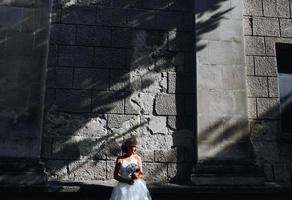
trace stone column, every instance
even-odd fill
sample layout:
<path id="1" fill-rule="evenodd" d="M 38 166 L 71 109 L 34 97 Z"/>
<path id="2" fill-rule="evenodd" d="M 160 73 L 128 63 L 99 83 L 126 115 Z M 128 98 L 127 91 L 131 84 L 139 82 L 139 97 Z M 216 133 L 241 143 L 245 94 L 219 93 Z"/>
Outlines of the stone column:
<path id="1" fill-rule="evenodd" d="M 43 167 L 40 161 L 43 109 L 45 76 L 47 57 L 50 1 L 44 0 L 23 1 L 15 0 L 7 0 L 0 3 L 0 84 L 0 166 L 0 184 L 35 184 L 44 183 L 46 179 Z"/>
<path id="2" fill-rule="evenodd" d="M 196 53 L 197 75 L 198 126 L 198 133 L 197 137 L 198 145 L 198 162 L 192 178 L 193 183 L 198 184 L 233 184 L 257 184 L 262 182 L 262 178 L 254 178 L 259 173 L 253 165 L 251 157 L 252 151 L 249 140 L 246 90 L 243 35 L 242 18 L 243 5 L 241 0 L 222 0 L 214 1 L 196 0 L 196 31 L 197 49 Z"/>

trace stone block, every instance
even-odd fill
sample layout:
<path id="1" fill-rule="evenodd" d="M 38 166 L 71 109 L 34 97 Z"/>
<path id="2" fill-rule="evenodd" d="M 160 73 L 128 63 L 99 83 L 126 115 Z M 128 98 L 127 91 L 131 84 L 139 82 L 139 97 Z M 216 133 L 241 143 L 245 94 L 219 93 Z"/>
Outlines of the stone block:
<path id="1" fill-rule="evenodd" d="M 285 38 L 281 37 L 283 38 L 266 37 L 265 40 L 266 55 L 269 56 L 276 56 L 276 43 L 292 43 L 292 39 L 290 38 Z"/>
<path id="2" fill-rule="evenodd" d="M 118 128 L 122 127 L 122 124 L 127 121 L 133 118 L 134 117 L 136 116 L 132 115 L 115 115 L 109 114 L 108 116 L 108 120 L 107 125 L 108 123 L 108 128 Z"/>
<path id="3" fill-rule="evenodd" d="M 132 46 L 134 44 L 132 43 L 133 37 L 132 30 L 128 28 L 113 28 L 112 31 L 112 46 L 115 47 L 121 47 L 128 48 Z"/>
<path id="4" fill-rule="evenodd" d="M 128 25 L 131 27 L 147 29 L 153 29 L 157 27 L 156 22 L 156 15 L 154 11 L 146 10 L 130 9 L 129 8 L 127 17 Z"/>
<path id="5" fill-rule="evenodd" d="M 253 20 L 253 33 L 254 35 L 263 36 L 276 36 L 274 37 L 280 36 L 280 32 L 279 21 L 277 18 L 272 18 L 258 17 L 254 17 Z"/>
<path id="6" fill-rule="evenodd" d="M 57 24 L 52 24 L 50 30 L 50 43 L 53 44 L 64 44 L 71 45 L 75 44 L 75 39 L 76 27 L 75 25 Z"/>
<path id="7" fill-rule="evenodd" d="M 76 44 L 80 45 L 91 46 L 98 46 L 107 47 L 111 46 L 111 30 L 108 28 L 104 28 L 92 26 L 88 26 L 79 25 L 77 28 Z"/>
<path id="8" fill-rule="evenodd" d="M 107 160 L 106 163 L 106 179 L 109 180 L 114 178 L 114 173 L 115 161 L 111 161 Z"/>
<path id="9" fill-rule="evenodd" d="M 58 46 L 56 45 L 51 45 L 49 46 L 48 59 L 48 66 L 52 65 L 56 65 L 58 62 Z"/>
<path id="10" fill-rule="evenodd" d="M 52 157 L 55 159 L 78 160 L 81 156 L 80 148 L 79 147 L 78 140 L 76 140 L 76 138 L 69 139 L 71 138 L 65 138 L 61 139 L 54 139 L 52 143 Z M 90 152 L 88 148 L 86 152 Z"/>
<path id="11" fill-rule="evenodd" d="M 267 97 L 268 95 L 268 86 L 267 79 L 268 78 L 264 77 L 248 76 L 247 79 L 247 93 L 248 97 Z"/>
<path id="12" fill-rule="evenodd" d="M 278 78 L 276 77 L 268 77 L 269 94 L 269 97 L 279 97 L 279 89 Z"/>
<path id="13" fill-rule="evenodd" d="M 157 12 L 156 17 L 157 28 L 159 29 L 166 30 L 172 30 L 174 29 L 179 30 L 183 30 L 184 27 L 183 26 L 184 24 L 183 17 L 182 13 L 178 12 Z"/>
<path id="14" fill-rule="evenodd" d="M 288 18 L 290 17 L 289 4 L 289 0 L 263 0 L 263 8 L 264 16 L 271 17 L 279 17 Z"/>
<path id="15" fill-rule="evenodd" d="M 123 114 L 124 112 L 124 97 L 125 99 L 128 95 L 127 93 L 121 92 L 99 92 L 95 91 L 97 92 L 93 92 L 92 101 L 92 112 L 97 113 L 102 113 L 100 114 L 108 113 L 112 113 Z"/>
<path id="16" fill-rule="evenodd" d="M 83 160 L 85 161 L 76 161 L 69 164 L 69 173 L 70 171 L 69 179 L 71 179 L 75 181 L 79 181 L 100 180 L 105 180 L 106 178 L 106 161 L 93 161 L 87 160 L 89 161 Z"/>
<path id="17" fill-rule="evenodd" d="M 155 62 L 155 69 L 158 71 L 179 71 L 183 71 L 185 64 L 185 54 L 180 52 L 169 52 L 161 51 L 156 55 L 155 56 L 154 60 Z M 158 48 L 160 48 L 159 46 Z"/>
<path id="18" fill-rule="evenodd" d="M 46 134 L 50 135 L 63 136 L 72 136 L 93 137 L 102 137 L 106 135 L 107 135 L 106 124 L 106 120 L 104 116 L 93 116 L 89 115 L 71 114 L 66 113 L 56 112 L 50 110 L 50 111 L 47 112 L 46 120 L 47 120 L 45 128 L 46 130 Z"/>
<path id="19" fill-rule="evenodd" d="M 72 88 L 73 73 L 73 69 L 72 68 L 68 68 L 58 67 L 57 69 L 56 67 L 55 80 L 55 87 L 58 88 Z"/>
<path id="20" fill-rule="evenodd" d="M 109 71 L 105 69 L 100 69 L 76 68 L 74 71 L 74 78 L 73 87 L 77 89 L 87 89 L 104 90 L 108 90 L 109 88 Z"/>
<path id="21" fill-rule="evenodd" d="M 167 38 L 168 34 L 167 31 L 147 31 L 146 34 L 146 48 L 148 47 L 155 50 L 166 50 L 167 48 Z"/>
<path id="22" fill-rule="evenodd" d="M 280 19 L 281 35 L 283 37 L 292 37 L 292 19 Z"/>
<path id="23" fill-rule="evenodd" d="M 263 16 L 261 15 L 263 15 L 263 11 L 262 0 L 245 0 L 243 1 L 244 5 L 244 15 Z"/>
<path id="24" fill-rule="evenodd" d="M 150 162 L 154 162 L 154 151 L 150 150 L 145 150 L 139 151 L 139 148 L 138 150 L 138 154 L 141 156 L 142 162 L 147 162 L 145 163 Z"/>
<path id="25" fill-rule="evenodd" d="M 248 98 L 248 118 L 256 119 L 257 117 L 257 111 L 256 102 L 256 98 Z"/>
<path id="26" fill-rule="evenodd" d="M 255 75 L 262 76 L 276 76 L 277 74 L 277 68 L 276 57 L 255 57 Z"/>
<path id="27" fill-rule="evenodd" d="M 246 72 L 247 75 L 255 75 L 254 57 L 252 56 L 245 56 Z"/>
<path id="28" fill-rule="evenodd" d="M 280 103 L 279 98 L 258 98 L 257 100 L 258 118 L 261 119 L 279 119 L 280 117 Z"/>
<path id="29" fill-rule="evenodd" d="M 147 122 L 149 122 L 148 126 L 148 130 L 152 133 L 150 134 L 157 134 L 166 135 L 168 132 L 168 130 L 166 126 L 166 120 L 167 120 L 165 116 L 161 117 L 162 116 L 151 116 L 150 120 Z"/>
<path id="30" fill-rule="evenodd" d="M 78 24 L 89 24 L 91 25 L 95 24 L 96 14 L 96 8 L 93 6 L 64 6 L 62 10 L 61 22 L 63 23 Z"/>
<path id="31" fill-rule="evenodd" d="M 48 67 L 46 71 L 46 88 L 55 88 L 56 74 L 56 72 L 55 67 Z"/>
<path id="32" fill-rule="evenodd" d="M 248 55 L 265 55 L 265 46 L 264 37 L 246 36 L 245 37 L 245 54 Z"/>
<path id="33" fill-rule="evenodd" d="M 125 68 L 126 66 L 126 60 L 127 52 L 126 54 L 125 50 L 119 49 L 101 48 L 96 48 L 95 50 L 94 65 L 95 67 L 108 68 L 115 68 L 113 69 Z"/>
<path id="34" fill-rule="evenodd" d="M 130 89 L 130 76 L 128 72 L 129 71 L 121 70 L 114 70 L 110 71 L 110 90 L 113 91 L 129 91 Z"/>
<path id="35" fill-rule="evenodd" d="M 177 95 L 163 94 L 159 94 L 155 99 L 154 109 L 156 114 L 159 115 L 177 115 L 182 114 L 184 113 L 183 108 L 184 110 L 183 100 L 183 96 Z"/>
<path id="36" fill-rule="evenodd" d="M 155 150 L 154 153 L 154 161 L 157 162 L 176 162 L 177 160 L 177 153 L 176 149 L 171 149 L 169 150 Z"/>
<path id="37" fill-rule="evenodd" d="M 78 112 L 90 112 L 91 106 L 91 92 L 89 91 L 66 90 L 62 90 L 60 89 L 56 91 L 56 99 L 57 109 L 61 111 Z"/>
<path id="38" fill-rule="evenodd" d="M 166 181 L 167 179 L 167 164 L 161 163 L 143 163 L 143 167 L 145 175 L 144 179 L 146 180 L 144 181 L 150 181 L 148 182 L 157 181 Z"/>
<path id="39" fill-rule="evenodd" d="M 92 66 L 93 54 L 93 48 L 89 47 L 71 46 L 60 46 L 59 49 L 59 60 L 58 64 L 62 66 L 71 66 L 86 67 L 90 67 Z"/>
<path id="40" fill-rule="evenodd" d="M 156 94 L 148 93 L 142 93 L 138 92 L 140 93 L 134 93 L 129 97 L 125 100 L 125 112 L 128 114 L 144 114 L 148 115 L 152 113 L 153 111 L 153 106 L 155 95 Z"/>

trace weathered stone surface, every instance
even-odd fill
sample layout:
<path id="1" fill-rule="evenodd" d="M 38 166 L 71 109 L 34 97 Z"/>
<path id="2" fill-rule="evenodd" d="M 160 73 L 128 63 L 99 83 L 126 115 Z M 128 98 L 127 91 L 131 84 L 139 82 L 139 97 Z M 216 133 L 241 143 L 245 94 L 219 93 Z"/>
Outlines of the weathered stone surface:
<path id="1" fill-rule="evenodd" d="M 258 98 L 257 101 L 258 117 L 261 119 L 277 119 L 281 116 L 279 116 L 280 112 L 280 105 L 279 98 Z"/>
<path id="2" fill-rule="evenodd" d="M 269 91 L 269 97 L 279 97 L 278 78 L 276 77 L 268 77 Z"/>
<path id="3" fill-rule="evenodd" d="M 167 179 L 167 164 L 159 163 L 143 163 L 143 166 L 145 174 L 145 180 L 148 181 L 166 181 Z"/>
<path id="4" fill-rule="evenodd" d="M 97 180 L 105 180 L 106 178 L 106 161 L 77 161 L 69 164 L 69 173 L 70 171 L 69 179 L 76 181 L 80 181 Z"/>
<path id="5" fill-rule="evenodd" d="M 127 48 L 131 47 L 132 43 L 132 30 L 128 28 L 114 28 L 112 31 L 112 46 L 117 47 L 122 47 Z"/>
<path id="6" fill-rule="evenodd" d="M 57 44 L 66 44 L 71 45 L 75 44 L 75 40 L 76 28 L 74 25 L 58 24 L 52 24 L 50 31 L 50 43 L 52 44 L 56 43 Z"/>
<path id="7" fill-rule="evenodd" d="M 276 57 L 255 57 L 255 75 L 262 76 L 276 76 L 277 74 L 277 68 Z"/>
<path id="8" fill-rule="evenodd" d="M 111 161 L 107 160 L 106 163 L 106 179 L 113 179 L 114 177 L 114 173 L 115 161 Z"/>
<path id="9" fill-rule="evenodd" d="M 122 127 L 122 124 L 127 121 L 135 117 L 134 115 L 115 115 L 109 114 L 108 117 L 108 128 L 118 128 Z"/>
<path id="10" fill-rule="evenodd" d="M 92 97 L 92 108 L 91 108 L 94 113 L 102 113 L 100 114 L 109 113 L 120 113 L 118 114 L 124 113 L 124 98 L 127 97 L 127 94 L 122 92 L 101 92 L 95 91 L 97 92 L 93 92 Z"/>
<path id="11" fill-rule="evenodd" d="M 76 6 L 72 5 L 74 6 L 65 6 L 62 11 L 62 13 L 61 22 L 65 23 L 80 24 L 93 24 L 95 23 L 96 15 L 96 8 L 92 6 Z"/>
<path id="12" fill-rule="evenodd" d="M 61 111 L 81 112 L 90 112 L 91 107 L 91 92 L 85 91 L 68 90 L 64 90 L 58 89 L 56 92 L 56 99 L 57 109 Z"/>
<path id="13" fill-rule="evenodd" d="M 283 37 L 292 37 L 292 20 L 290 19 L 280 19 L 281 35 Z"/>
<path id="14" fill-rule="evenodd" d="M 164 116 L 151 116 L 149 119 L 149 123 L 148 127 L 149 131 L 153 134 L 162 134 L 166 135 L 168 132 L 167 126 L 166 125 L 166 121 L 168 119 Z"/>
<path id="15" fill-rule="evenodd" d="M 271 17 L 281 17 L 288 18 L 290 17 L 289 4 L 289 0 L 264 0 L 263 2 L 263 6 L 264 16 Z"/>
<path id="16" fill-rule="evenodd" d="M 264 37 L 263 37 L 245 36 L 245 54 L 248 55 L 265 55 L 265 46 Z"/>
<path id="17" fill-rule="evenodd" d="M 244 15 L 249 15 L 262 16 L 263 14 L 262 0 L 245 0 L 243 1 L 244 5 Z"/>
<path id="18" fill-rule="evenodd" d="M 95 49 L 94 62 L 94 67 L 107 68 L 112 68 L 116 69 L 121 68 L 125 68 L 126 66 L 126 54 L 125 50 L 108 48 L 97 48 Z"/>
<path id="19" fill-rule="evenodd" d="M 74 71 L 74 78 L 73 87 L 77 89 L 87 89 L 104 90 L 108 90 L 109 86 L 109 72 L 108 70 L 98 69 L 78 68 L 75 68 Z"/>
<path id="20" fill-rule="evenodd" d="M 158 150 L 154 151 L 154 161 L 157 162 L 176 162 L 177 160 L 177 154 L 176 149 L 171 149 L 169 150 Z"/>
<path id="21" fill-rule="evenodd" d="M 148 115 L 152 113 L 153 111 L 153 106 L 155 94 L 149 93 L 143 93 L 137 92 L 139 93 L 134 93 L 129 97 L 125 100 L 125 113 L 130 114 L 143 114 Z"/>
<path id="22" fill-rule="evenodd" d="M 103 28 L 92 26 L 87 26 L 79 25 L 78 27 L 77 25 L 76 38 L 76 44 L 80 45 L 89 46 L 98 46 L 107 47 L 111 46 L 111 30 L 108 28 Z"/>
<path id="23" fill-rule="evenodd" d="M 59 49 L 59 60 L 58 64 L 63 66 L 67 66 L 86 67 L 90 67 L 92 66 L 93 54 L 93 48 L 88 47 L 68 46 L 60 46 Z"/>
<path id="24" fill-rule="evenodd" d="M 166 73 L 159 73 L 151 72 L 142 76 L 142 92 L 149 93 L 155 93 L 166 92 L 167 88 L 167 78 Z"/>
<path id="25" fill-rule="evenodd" d="M 141 150 L 140 152 L 138 147 L 138 153 L 140 156 L 142 160 L 142 162 L 147 162 L 145 163 L 149 162 L 153 162 L 154 160 L 154 151 L 150 150 Z"/>
<path id="26" fill-rule="evenodd" d="M 173 137 L 170 135 L 163 135 L 159 134 L 151 135 L 147 129 L 145 128 L 146 129 L 142 129 L 138 136 L 137 141 L 138 139 L 139 148 L 142 151 L 148 150 L 163 149 L 170 149 L 173 144 Z"/>
<path id="27" fill-rule="evenodd" d="M 253 31 L 254 35 L 265 36 L 280 36 L 279 20 L 276 18 L 255 17 L 254 17 L 253 20 Z"/>
<path id="28" fill-rule="evenodd" d="M 246 75 L 255 75 L 254 61 L 254 57 L 252 56 L 245 56 L 246 71 Z"/>
<path id="29" fill-rule="evenodd" d="M 110 72 L 110 90 L 115 91 L 129 91 L 130 89 L 130 76 L 128 71 L 124 70 L 115 70 Z"/>
<path id="30" fill-rule="evenodd" d="M 279 133 L 278 131 L 280 127 L 280 125 L 279 121 L 273 120 L 267 121 L 269 120 L 258 120 L 256 121 L 251 121 L 250 126 L 251 136 L 253 140 L 266 141 L 272 141 L 276 139 L 279 135 Z"/>
<path id="31" fill-rule="evenodd" d="M 182 100 L 183 102 L 183 97 L 178 95 L 160 94 L 155 99 L 155 112 L 159 115 L 174 115 L 181 114 L 183 111 L 183 107 Z"/>
<path id="32" fill-rule="evenodd" d="M 65 161 L 55 160 L 48 160 L 46 163 L 46 172 L 48 172 L 49 178 L 49 180 L 55 180 L 59 179 L 63 180 L 68 178 L 67 163 Z"/>
<path id="33" fill-rule="evenodd" d="M 59 88 L 72 88 L 73 71 L 73 69 L 71 68 L 65 68 L 59 67 L 54 71 L 56 71 L 55 76 L 55 83 L 54 87 Z"/>
<path id="34" fill-rule="evenodd" d="M 130 9 L 127 14 L 128 25 L 131 27 L 147 29 L 151 29 L 156 28 L 155 16 L 155 12 L 153 11 L 142 10 L 134 9 Z"/>
<path id="35" fill-rule="evenodd" d="M 289 168 L 290 166 L 286 164 L 276 164 L 274 165 L 273 166 L 275 179 L 278 181 L 288 182 L 289 180 L 289 173 L 292 173 L 288 171 L 290 170 Z"/>
<path id="36" fill-rule="evenodd" d="M 247 85 L 248 85 L 247 89 L 247 93 L 248 97 L 267 97 L 268 95 L 268 86 L 267 79 L 268 78 L 264 77 L 248 76 L 247 79 Z"/>

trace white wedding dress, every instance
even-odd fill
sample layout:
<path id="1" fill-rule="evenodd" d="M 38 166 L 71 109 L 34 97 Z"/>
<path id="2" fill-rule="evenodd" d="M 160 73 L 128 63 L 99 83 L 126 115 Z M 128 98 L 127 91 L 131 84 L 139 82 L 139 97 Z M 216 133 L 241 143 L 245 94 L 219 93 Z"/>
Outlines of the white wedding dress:
<path id="1" fill-rule="evenodd" d="M 117 185 L 113 190 L 111 195 L 110 200 L 151 200 L 151 197 L 146 185 L 145 181 L 141 179 L 135 179 L 133 185 L 130 185 L 126 183 L 120 182 Z M 130 179 L 130 178 L 129 172 L 127 172 L 126 168 L 129 164 L 133 163 L 137 164 L 137 160 L 128 161 L 124 159 L 122 159 L 119 174 L 124 178 Z"/>

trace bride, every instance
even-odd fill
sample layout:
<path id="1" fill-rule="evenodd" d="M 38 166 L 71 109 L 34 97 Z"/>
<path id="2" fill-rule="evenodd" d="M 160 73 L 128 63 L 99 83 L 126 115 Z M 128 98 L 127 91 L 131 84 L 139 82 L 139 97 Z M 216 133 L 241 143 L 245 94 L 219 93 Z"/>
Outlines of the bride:
<path id="1" fill-rule="evenodd" d="M 117 157 L 115 165 L 114 174 L 114 178 L 119 182 L 113 190 L 111 195 L 110 200 L 151 200 L 150 194 L 143 179 L 144 178 L 144 174 L 142 166 L 142 161 L 139 155 L 136 154 L 137 148 L 137 142 L 135 136 L 126 140 L 122 145 L 122 149 L 123 155 Z"/>

